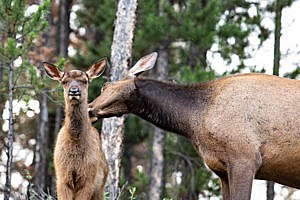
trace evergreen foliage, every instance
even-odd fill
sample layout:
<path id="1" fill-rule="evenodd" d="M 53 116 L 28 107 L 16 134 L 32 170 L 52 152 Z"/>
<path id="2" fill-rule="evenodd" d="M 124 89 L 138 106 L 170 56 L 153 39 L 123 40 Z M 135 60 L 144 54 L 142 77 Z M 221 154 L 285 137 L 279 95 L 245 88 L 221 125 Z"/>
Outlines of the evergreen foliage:
<path id="1" fill-rule="evenodd" d="M 169 76 L 170 81 L 186 84 L 191 84 L 211 80 L 219 76 L 211 68 L 207 60 L 207 53 L 211 51 L 218 54 L 229 64 L 233 62 L 233 56 L 237 57 L 239 61 L 238 65 L 231 71 L 225 72 L 225 74 L 241 72 L 247 67 L 251 72 L 264 72 L 264 70 L 258 71 L 255 66 L 246 66 L 243 61 L 252 56 L 250 49 L 251 45 L 250 36 L 255 32 L 259 42 L 257 49 L 269 38 L 271 31 L 260 23 L 267 12 L 271 13 L 275 11 L 275 1 L 270 1 L 266 7 L 262 8 L 259 2 L 234 0 L 227 1 L 217 0 L 161 0 L 157 1 L 139 0 L 135 33 L 133 56 L 129 63 L 133 64 L 141 57 L 152 51 L 167 50 L 168 54 Z M 53 115 L 55 107 L 63 102 L 61 86 L 47 79 L 41 81 L 37 68 L 30 60 L 28 53 L 38 42 L 39 36 L 49 24 L 46 19 L 50 6 L 50 0 L 43 1 L 39 6 L 29 8 L 29 3 L 24 0 L 0 0 L 0 102 L 0 110 L 3 111 L 4 103 L 8 100 L 9 80 L 9 68 L 13 65 L 13 92 L 16 99 L 28 101 L 38 95 L 41 89 L 53 88 L 49 91 L 50 104 L 49 109 L 49 115 Z M 207 197 L 221 197 L 219 181 L 205 166 L 190 143 L 181 137 L 168 133 L 166 138 L 165 159 L 166 157 L 164 199 L 196 199 L 200 196 Z M 85 70 L 100 58 L 110 56 L 116 9 L 116 2 L 109 0 L 92 1 L 88 0 L 73 1 L 76 18 L 72 28 L 70 38 L 75 35 L 78 43 L 70 43 L 78 48 L 76 54 L 70 58 L 72 65 Z M 134 115 L 129 115 L 126 121 L 126 126 L 124 142 L 124 157 L 122 161 L 122 170 L 121 183 L 124 187 L 121 199 L 146 199 L 150 177 L 149 170 L 149 162 L 151 146 L 152 130 L 150 125 Z M 37 122 L 33 120 L 27 120 L 30 124 L 19 126 L 15 126 L 17 134 L 21 133 L 26 135 L 26 141 L 21 141 L 23 145 L 29 146 L 28 139 L 35 138 L 36 130 L 31 127 L 36 126 Z M 89 102 L 100 94 L 101 88 L 106 81 L 105 76 L 92 82 L 89 88 Z M 137 171 L 131 157 L 135 156 L 145 164 L 143 171 Z M 299 77 L 300 71 L 299 65 L 294 71 L 283 76 L 293 78 Z M 294 0 L 281 0 L 282 7 L 290 6 Z M 67 59 L 61 59 L 55 64 L 61 68 L 67 63 Z M 46 194 L 37 194 L 30 185 L 30 191 L 37 197 L 48 198 Z M 6 136 L 0 131 L 0 140 L 5 141 Z M 100 129 L 102 123 L 98 123 L 94 126 Z M 181 177 L 179 182 L 175 181 L 175 176 Z M 31 182 L 31 174 L 25 178 Z M 46 156 L 52 157 L 50 149 Z M 0 149 L 5 147 L 0 141 Z M 249 13 L 250 9 L 255 10 L 255 13 Z M 16 125 L 21 124 L 14 118 Z"/>
<path id="2" fill-rule="evenodd" d="M 0 61 L 1 65 L 0 67 L 2 72 L 1 74 L 4 78 L 1 84 L 2 93 L 0 97 L 2 103 L 8 99 L 9 104 L 8 108 L 9 112 L 9 127 L 6 144 L 7 149 L 6 153 L 7 157 L 6 172 L 6 180 L 4 190 L 4 199 L 10 199 L 12 187 L 11 184 L 11 179 L 13 167 L 13 156 L 14 124 L 15 118 L 13 104 L 14 99 L 22 99 L 29 100 L 29 96 L 36 94 L 33 92 L 29 92 L 24 89 L 35 89 L 34 85 L 38 79 L 36 73 L 35 68 L 30 64 L 26 57 L 31 48 L 34 44 L 34 41 L 38 36 L 47 26 L 47 21 L 45 20 L 45 16 L 48 10 L 50 3 L 48 0 L 39 6 L 35 12 L 30 12 L 24 0 L 14 0 L 10 1 L 4 0 L 0 2 L 0 14 L 1 12 L 0 21 Z M 8 93 L 8 97 L 4 95 Z"/>
<path id="3" fill-rule="evenodd" d="M 0 27 L 1 25 L 0 34 L 1 39 L 0 48 L 0 59 L 1 65 L 4 69 L 8 69 L 9 63 L 14 62 L 19 65 L 14 67 L 14 75 L 15 73 L 14 85 L 21 87 L 21 90 L 16 90 L 17 94 L 19 92 L 24 96 L 25 100 L 30 100 L 29 99 L 32 94 L 33 93 L 22 89 L 26 88 L 33 89 L 37 89 L 33 86 L 37 86 L 41 84 L 38 78 L 35 66 L 29 63 L 28 54 L 31 49 L 35 44 L 35 40 L 48 25 L 46 18 L 50 5 L 50 1 L 48 0 L 38 6 L 36 12 L 31 12 L 25 0 L 20 0 L 8 1 L 4 0 L 0 2 Z M 0 82 L 1 86 L 1 99 L 5 99 L 3 95 L 7 94 L 8 75 L 8 70 L 4 70 L 4 81 Z M 18 59 L 19 64 L 15 61 Z"/>
<path id="4" fill-rule="evenodd" d="M 191 0 L 179 1 L 153 1 L 139 0 L 133 54 L 133 64 L 138 59 L 149 52 L 161 49 L 167 49 L 169 53 L 169 78 L 181 83 L 190 83 L 206 81 L 215 78 L 215 74 L 210 68 L 206 55 L 214 43 L 218 45 L 218 51 L 222 57 L 230 63 L 232 54 L 238 55 L 241 65 L 234 71 L 239 71 L 244 68 L 243 60 L 250 56 L 245 50 L 249 45 L 248 36 L 255 30 L 259 30 L 261 43 L 269 36 L 270 32 L 260 25 L 261 17 L 258 4 L 246 1 L 223 1 L 219 0 L 205 1 L 195 1 Z M 208 196 L 220 195 L 220 187 L 210 172 L 206 169 L 190 144 L 182 138 L 171 134 L 167 138 L 167 151 L 166 176 L 167 182 L 175 170 L 183 171 L 182 185 L 188 185 L 192 187 L 179 188 L 175 196 L 174 190 L 165 189 L 165 197 L 172 198 L 182 197 L 184 199 L 192 198 L 206 190 Z M 78 66 L 85 66 L 104 56 L 109 56 L 113 31 L 112 26 L 115 15 L 115 3 L 107 0 L 102 0 L 100 3 L 86 0 L 80 0 L 83 8 L 78 10 L 78 28 L 83 27 L 87 30 L 86 36 L 88 40 L 87 47 L 87 52 L 79 52 L 74 56 L 72 61 Z M 151 133 L 143 121 L 130 115 L 126 122 L 125 151 L 135 144 L 146 141 L 150 144 Z M 133 177 L 128 184 L 137 187 L 136 195 L 141 198 L 147 191 L 147 187 L 139 187 L 137 183 L 142 181 L 137 177 Z M 178 149 L 179 144 L 185 147 L 179 148 L 179 153 L 198 162 L 192 164 L 193 170 L 191 170 L 188 161 L 177 155 L 173 155 L 173 151 Z M 91 99 L 100 92 L 98 85 L 95 89 L 91 84 Z M 252 6 L 256 7 L 258 15 L 249 16 L 248 9 Z M 128 160 L 123 160 L 122 167 L 127 165 Z M 179 163 L 178 168 L 174 170 L 174 162 Z"/>

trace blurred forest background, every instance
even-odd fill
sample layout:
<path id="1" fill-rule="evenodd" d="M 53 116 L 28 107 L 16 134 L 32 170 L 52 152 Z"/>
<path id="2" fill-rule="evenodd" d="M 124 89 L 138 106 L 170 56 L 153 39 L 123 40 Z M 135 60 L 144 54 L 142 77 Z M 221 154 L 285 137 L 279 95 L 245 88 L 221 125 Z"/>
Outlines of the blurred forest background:
<path id="1" fill-rule="evenodd" d="M 13 161 L 11 171 L 11 198 L 16 199 L 55 199 L 55 180 L 52 159 L 56 135 L 64 119 L 62 89 L 57 83 L 48 79 L 40 69 L 40 62 L 45 61 L 55 63 L 66 70 L 73 68 L 84 70 L 89 66 L 102 57 L 110 57 L 118 1 L 106 0 L 59 0 L 53 1 L 45 0 L 0 0 L 0 109 L 1 113 L 0 144 L 0 198 L 3 198 L 8 166 L 9 147 L 13 145 Z M 274 61 L 273 74 L 278 75 L 278 70 L 286 68 L 279 65 L 281 56 L 280 51 L 281 22 L 282 10 L 286 7 L 292 7 L 297 0 L 270 0 L 266 1 L 246 0 L 138 0 L 132 58 L 129 62 L 133 64 L 142 56 L 153 51 L 159 52 L 159 58 L 155 69 L 145 76 L 181 83 L 191 83 L 207 81 L 229 74 L 248 72 L 264 73 L 265 69 L 255 65 L 247 65 L 244 61 L 250 58 L 261 48 L 265 41 L 271 38 L 274 40 L 274 57 L 265 58 Z M 133 115 L 129 115 L 126 119 L 122 162 L 121 166 L 120 185 L 122 189 L 120 199 L 152 199 L 149 191 L 156 191 L 162 199 L 221 199 L 221 190 L 217 177 L 208 170 L 189 142 L 183 138 L 171 133 L 165 133 Z M 105 76 L 93 81 L 89 89 L 89 97 L 90 101 L 100 94 L 101 88 L 109 74 L 109 69 Z M 224 66 L 213 67 L 207 56 L 218 55 L 228 67 L 233 63 L 235 66 L 229 70 Z M 156 156 L 153 150 L 157 145 L 163 149 L 163 161 L 157 166 L 152 165 Z M 299 59 L 295 67 L 283 75 L 295 79 L 300 72 Z M 284 199 L 293 199 L 294 189 L 283 187 Z M 163 168 L 161 177 L 157 177 L 150 171 L 157 167 Z M 266 18 L 270 18 L 273 24 L 270 28 L 261 22 Z M 272 199 L 273 186 L 270 182 L 268 199 Z M 160 180 L 162 187 L 155 189 L 160 184 L 152 184 L 154 180 Z M 159 142 L 154 142 L 158 135 L 165 135 Z M 101 122 L 96 122 L 95 126 L 101 131 Z M 9 110 L 9 98 L 13 106 L 13 110 Z M 13 120 L 8 121 L 11 113 Z M 162 67 L 165 73 L 162 77 Z M 263 192 L 262 197 L 268 196 Z M 9 133 L 14 132 L 14 137 Z"/>

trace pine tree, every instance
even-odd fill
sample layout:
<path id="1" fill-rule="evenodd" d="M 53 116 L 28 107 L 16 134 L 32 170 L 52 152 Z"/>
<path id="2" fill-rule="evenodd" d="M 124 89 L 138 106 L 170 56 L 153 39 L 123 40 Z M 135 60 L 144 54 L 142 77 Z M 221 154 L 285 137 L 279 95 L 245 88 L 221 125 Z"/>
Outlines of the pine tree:
<path id="1" fill-rule="evenodd" d="M 275 9 L 274 10 L 275 14 L 275 18 L 274 45 L 274 54 L 273 71 L 273 75 L 279 76 L 280 61 L 281 55 L 280 48 L 281 28 L 282 10 L 285 6 L 289 6 L 292 2 L 291 0 L 290 1 L 276 0 L 276 1 L 274 4 Z M 267 200 L 273 200 L 275 196 L 274 182 L 270 181 L 267 181 L 267 196 L 266 194 Z"/>
<path id="2" fill-rule="evenodd" d="M 13 106 L 12 102 L 18 93 L 14 92 L 26 88 L 32 88 L 32 83 L 34 76 L 36 73 L 32 65 L 27 62 L 26 57 L 27 54 L 34 43 L 34 40 L 42 30 L 44 30 L 48 23 L 45 20 L 45 16 L 49 6 L 50 1 L 46 1 L 41 5 L 39 6 L 37 11 L 30 14 L 26 14 L 26 7 L 27 9 L 26 1 L 22 0 L 14 0 L 12 1 L 0 1 L 0 14 L 1 38 L 0 51 L 1 65 L 3 68 L 8 70 L 8 88 L 9 98 L 8 96 L 9 106 L 9 125 L 7 149 L 6 181 L 4 192 L 4 199 L 8 200 L 11 194 L 11 176 L 12 170 L 13 148 L 13 144 L 14 132 L 13 127 L 14 121 L 13 110 Z M 16 68 L 14 61 L 18 58 L 22 60 L 21 67 Z M 28 77 L 28 79 L 20 78 L 21 73 Z"/>

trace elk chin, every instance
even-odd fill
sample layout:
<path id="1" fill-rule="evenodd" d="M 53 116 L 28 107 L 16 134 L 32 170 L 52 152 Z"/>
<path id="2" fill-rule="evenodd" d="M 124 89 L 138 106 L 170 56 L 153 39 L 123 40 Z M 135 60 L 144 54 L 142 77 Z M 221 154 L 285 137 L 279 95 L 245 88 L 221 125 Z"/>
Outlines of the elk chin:
<path id="1" fill-rule="evenodd" d="M 98 110 L 94 110 L 93 113 L 99 118 L 115 117 L 119 117 L 123 115 L 128 113 L 129 112 L 126 106 L 119 106 L 117 107 L 111 107 L 105 108 Z"/>
<path id="2" fill-rule="evenodd" d="M 81 103 L 81 95 L 68 95 L 68 100 L 69 98 L 70 103 L 75 103 L 76 104 Z"/>

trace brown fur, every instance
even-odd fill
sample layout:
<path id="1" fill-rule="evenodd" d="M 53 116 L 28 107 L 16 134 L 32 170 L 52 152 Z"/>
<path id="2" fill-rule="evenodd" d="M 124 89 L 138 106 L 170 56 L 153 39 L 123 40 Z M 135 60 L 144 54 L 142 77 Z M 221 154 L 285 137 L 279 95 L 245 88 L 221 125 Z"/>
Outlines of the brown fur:
<path id="1" fill-rule="evenodd" d="M 91 124 L 88 114 L 87 107 L 88 109 L 87 99 L 88 83 L 90 78 L 87 73 L 77 70 L 73 70 L 62 75 L 62 74 L 50 65 L 47 65 L 48 68 L 45 67 L 49 76 L 61 82 L 64 89 L 65 111 L 65 122 L 58 134 L 54 154 L 54 164 L 57 182 L 57 194 L 59 200 L 91 200 L 104 200 L 104 195 L 105 183 L 107 178 L 108 170 L 108 165 L 101 147 L 101 143 L 98 131 Z M 70 88 L 79 88 L 79 98 L 72 98 L 72 94 Z"/>
<path id="2" fill-rule="evenodd" d="M 171 84 L 147 79 L 129 79 L 106 85 L 100 96 L 91 103 L 92 113 L 98 117 L 118 116 L 127 113 L 133 113 L 162 128 L 187 137 L 192 143 L 209 168 L 220 177 L 222 185 L 223 199 L 239 200 L 244 199 L 250 199 L 253 178 L 269 180 L 300 189 L 300 120 L 299 116 L 300 110 L 300 81 L 259 74 L 248 74 L 231 76 L 205 83 L 188 86 Z"/>

